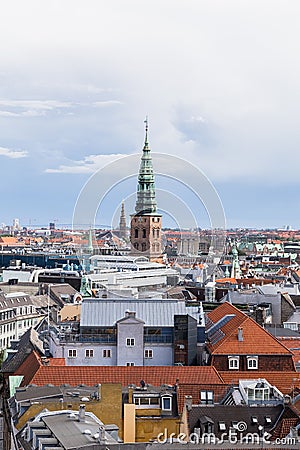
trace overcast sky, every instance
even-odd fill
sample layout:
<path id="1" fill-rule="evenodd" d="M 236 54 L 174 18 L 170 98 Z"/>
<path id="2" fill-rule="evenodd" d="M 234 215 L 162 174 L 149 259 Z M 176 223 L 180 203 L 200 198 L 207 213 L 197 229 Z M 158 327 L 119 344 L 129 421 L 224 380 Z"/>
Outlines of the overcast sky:
<path id="1" fill-rule="evenodd" d="M 158 1 L 128 0 L 46 0 L 10 0 L 1 6 L 0 47 L 0 160 L 2 186 L 0 222 L 11 223 L 13 218 L 19 217 L 22 224 L 40 224 L 55 220 L 59 223 L 71 223 L 76 199 L 83 185 L 96 170 L 118 157 L 142 151 L 144 135 L 144 116 L 149 115 L 151 151 L 178 156 L 192 162 L 206 175 L 217 190 L 224 206 L 228 226 L 281 227 L 288 224 L 296 228 L 300 227 L 299 191 L 300 185 L 300 59 L 300 1 L 163 0 Z M 116 194 L 112 203 L 105 208 L 97 222 L 107 224 L 122 200 Z"/>

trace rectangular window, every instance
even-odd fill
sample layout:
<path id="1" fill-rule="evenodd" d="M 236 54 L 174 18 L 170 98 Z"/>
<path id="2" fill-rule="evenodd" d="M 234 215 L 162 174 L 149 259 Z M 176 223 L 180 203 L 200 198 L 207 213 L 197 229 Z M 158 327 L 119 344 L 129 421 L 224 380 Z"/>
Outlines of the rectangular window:
<path id="1" fill-rule="evenodd" d="M 226 426 L 225 422 L 219 422 L 219 431 L 226 431 Z"/>
<path id="2" fill-rule="evenodd" d="M 171 411 L 171 397 L 163 397 L 162 400 L 162 409 L 167 411 Z"/>
<path id="3" fill-rule="evenodd" d="M 134 397 L 134 401 L 135 405 L 140 406 L 153 406 L 158 407 L 159 405 L 159 397 Z"/>
<path id="4" fill-rule="evenodd" d="M 213 404 L 213 391 L 200 391 L 200 400 L 201 404 Z"/>
<path id="5" fill-rule="evenodd" d="M 71 358 L 76 358 L 77 356 L 77 350 L 75 349 L 68 349 L 68 357 Z"/>
<path id="6" fill-rule="evenodd" d="M 85 352 L 85 357 L 88 358 L 93 358 L 94 356 L 94 350 L 92 349 L 86 349 Z"/>
<path id="7" fill-rule="evenodd" d="M 111 358 L 111 350 L 109 349 L 104 349 L 103 352 L 103 358 Z"/>
<path id="8" fill-rule="evenodd" d="M 133 338 L 126 338 L 126 345 L 127 347 L 131 347 L 135 346 L 135 339 Z"/>
<path id="9" fill-rule="evenodd" d="M 153 358 L 153 350 L 151 349 L 145 349 L 145 357 L 146 359 L 150 359 Z"/>
<path id="10" fill-rule="evenodd" d="M 134 363 L 132 362 L 128 362 L 127 361 L 126 366 L 134 366 Z"/>

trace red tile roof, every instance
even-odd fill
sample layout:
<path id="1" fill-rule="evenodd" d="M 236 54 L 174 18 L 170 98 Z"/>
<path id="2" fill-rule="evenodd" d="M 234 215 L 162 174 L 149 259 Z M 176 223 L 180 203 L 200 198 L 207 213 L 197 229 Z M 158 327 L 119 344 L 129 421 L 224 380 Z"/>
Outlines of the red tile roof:
<path id="1" fill-rule="evenodd" d="M 220 371 L 219 373 L 223 379 L 225 383 L 229 385 L 232 384 L 237 385 L 240 379 L 247 379 L 247 380 L 263 378 L 267 380 L 271 385 L 276 387 L 284 394 L 290 394 L 294 388 L 300 388 L 300 373 L 296 372 L 288 371 L 290 372 L 274 371 L 264 372 L 258 371 L 254 373 L 250 373 L 246 371 L 238 371 L 232 372 L 226 371 Z"/>
<path id="2" fill-rule="evenodd" d="M 291 337 L 285 338 L 287 337 L 281 338 L 277 337 L 277 339 L 285 345 L 291 351 L 293 355 L 293 359 L 295 364 L 299 364 L 300 362 L 300 338 Z"/>
<path id="3" fill-rule="evenodd" d="M 14 373 L 14 375 L 23 375 L 24 378 L 21 384 L 26 385 L 30 384 L 32 379 L 42 366 L 44 367 L 40 357 L 37 352 L 33 351 L 28 356 L 20 366 Z M 47 360 L 49 365 L 54 368 L 59 367 L 65 366 L 65 358 L 49 358 Z"/>
<path id="4" fill-rule="evenodd" d="M 207 315 L 212 322 L 216 323 L 226 315 L 234 314 L 235 316 L 226 323 L 221 329 L 225 336 L 213 345 L 209 343 L 208 348 L 212 355 L 221 354 L 225 355 L 232 354 L 240 354 L 275 355 L 292 355 L 291 351 L 264 329 L 256 322 L 234 306 L 228 302 L 224 302 L 214 310 L 208 313 Z M 243 331 L 243 341 L 238 341 L 238 328 L 241 327 Z"/>
<path id="5" fill-rule="evenodd" d="M 200 404 L 200 394 L 202 390 L 213 391 L 214 399 L 215 402 L 218 402 L 222 400 L 228 390 L 228 385 L 227 385 L 220 381 L 217 385 L 212 383 L 208 384 L 187 384 L 180 383 L 178 391 L 178 404 L 179 412 L 182 412 L 184 405 L 186 395 L 192 397 L 192 404 Z"/>
<path id="6" fill-rule="evenodd" d="M 221 284 L 237 284 L 237 282 L 236 278 L 221 278 L 219 279 L 215 279 L 216 283 Z"/>
<path id="7" fill-rule="evenodd" d="M 34 351 L 32 351 L 20 366 L 14 373 L 14 375 L 23 375 L 24 377 L 22 383 L 23 385 L 27 385 L 31 383 L 31 381 L 35 374 L 39 369 L 41 365 L 41 363 L 39 355 Z"/>
<path id="8" fill-rule="evenodd" d="M 40 366 L 29 382 L 41 386 L 50 383 L 57 386 L 61 385 L 65 383 L 75 386 L 79 384 L 84 384 L 92 386 L 98 383 L 120 383 L 124 386 L 130 384 L 134 384 L 138 385 L 142 379 L 147 383 L 156 386 L 163 384 L 168 384 L 173 385 L 178 378 L 180 386 L 181 383 L 202 384 L 222 384 L 223 380 L 213 366 L 191 366 L 187 367 L 163 366 L 148 367 L 136 366 L 129 367 L 119 366 L 55 366 L 49 366 Z"/>
<path id="9" fill-rule="evenodd" d="M 19 245 L 17 238 L 10 236 L 0 236 L 0 244 L 3 245 Z"/>
<path id="10" fill-rule="evenodd" d="M 66 366 L 65 358 L 50 358 L 48 359 L 50 366 Z"/>

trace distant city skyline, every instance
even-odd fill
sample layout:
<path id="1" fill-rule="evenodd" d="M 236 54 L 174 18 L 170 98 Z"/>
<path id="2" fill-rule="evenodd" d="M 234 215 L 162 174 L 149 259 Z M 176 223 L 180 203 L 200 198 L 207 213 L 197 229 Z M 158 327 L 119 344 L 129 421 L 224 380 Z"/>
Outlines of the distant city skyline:
<path id="1" fill-rule="evenodd" d="M 298 205 L 300 154 L 299 114 L 300 66 L 298 55 L 300 36 L 298 21 L 300 2 L 237 1 L 166 1 L 162 3 L 155 0 L 149 6 L 135 0 L 107 2 L 74 0 L 43 2 L 13 0 L 2 7 L 0 82 L 0 161 L 2 187 L 0 221 L 11 225 L 14 218 L 19 218 L 21 225 L 46 224 L 53 221 L 70 225 L 77 196 L 91 174 L 118 157 L 141 152 L 144 138 L 143 119 L 148 114 L 150 127 L 149 140 L 152 151 L 181 157 L 198 167 L 214 185 L 224 206 L 227 228 L 281 228 L 288 224 L 295 229 L 300 228 L 300 213 Z M 110 224 L 121 205 L 122 195 L 116 192 L 99 219 L 100 223 Z M 135 191 L 137 181 L 132 181 L 131 193 Z M 207 218 L 203 217 L 202 227 L 207 228 Z M 127 218 L 132 211 L 128 202 Z M 165 227 L 173 224 L 166 218 Z"/>

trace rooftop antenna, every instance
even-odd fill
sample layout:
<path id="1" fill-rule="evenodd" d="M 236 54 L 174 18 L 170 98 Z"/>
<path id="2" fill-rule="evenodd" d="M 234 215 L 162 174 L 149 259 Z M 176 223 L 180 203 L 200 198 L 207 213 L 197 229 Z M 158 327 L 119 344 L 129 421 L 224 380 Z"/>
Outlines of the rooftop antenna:
<path id="1" fill-rule="evenodd" d="M 47 293 L 47 322 L 48 334 L 49 336 L 50 324 L 50 293 L 49 295 L 50 289 L 50 285 L 48 282 Z"/>

